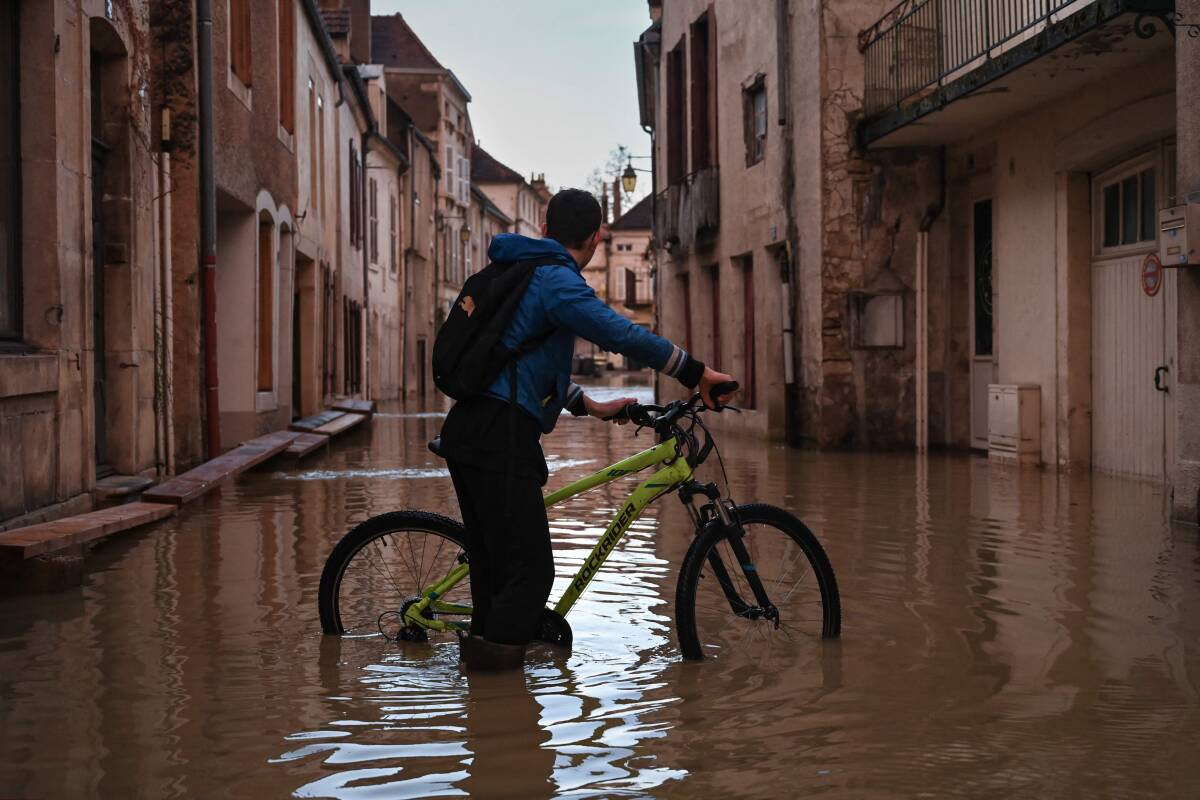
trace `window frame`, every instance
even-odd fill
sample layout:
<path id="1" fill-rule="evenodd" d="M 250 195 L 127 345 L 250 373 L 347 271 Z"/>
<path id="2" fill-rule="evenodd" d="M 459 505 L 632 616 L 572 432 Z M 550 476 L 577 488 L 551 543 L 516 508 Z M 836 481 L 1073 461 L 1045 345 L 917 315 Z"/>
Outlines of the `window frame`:
<path id="1" fill-rule="evenodd" d="M 746 167 L 748 168 L 764 161 L 769 128 L 769 96 L 767 92 L 765 73 L 758 73 L 743 85 L 743 118 Z M 758 132 L 758 116 L 756 100 L 760 95 L 763 100 L 763 115 L 764 129 L 761 136 Z"/>
<path id="2" fill-rule="evenodd" d="M 1164 145 L 1159 145 L 1152 150 L 1126 159 L 1104 171 L 1095 174 L 1092 183 L 1092 223 L 1093 257 L 1097 259 L 1120 258 L 1158 250 L 1158 212 L 1166 199 L 1168 186 L 1164 173 Z M 1148 170 L 1153 170 L 1155 194 L 1151 238 L 1125 244 L 1104 245 L 1105 221 L 1104 190 L 1115 185 L 1119 187 L 1123 181 L 1132 178 L 1136 179 L 1138 194 L 1137 212 L 1140 218 L 1142 211 L 1142 183 L 1140 176 Z M 1122 229 L 1123 215 L 1123 204 L 1118 193 L 1118 208 L 1121 215 L 1118 219 L 1118 232 Z"/>

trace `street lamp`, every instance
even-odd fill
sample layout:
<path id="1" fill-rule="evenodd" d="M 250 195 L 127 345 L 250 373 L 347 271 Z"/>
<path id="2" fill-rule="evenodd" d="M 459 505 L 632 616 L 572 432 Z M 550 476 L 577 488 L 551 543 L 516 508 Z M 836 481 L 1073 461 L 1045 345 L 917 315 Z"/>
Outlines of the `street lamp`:
<path id="1" fill-rule="evenodd" d="M 464 244 L 469 242 L 472 234 L 471 227 L 465 225 L 460 228 L 459 234 L 460 241 Z"/>
<path id="2" fill-rule="evenodd" d="M 637 182 L 637 173 L 640 172 L 650 174 L 652 170 L 639 169 L 632 166 L 632 158 L 647 159 L 653 158 L 650 156 L 628 156 L 628 157 L 627 165 L 622 173 L 621 178 L 622 188 L 627 194 L 631 194 L 635 191 Z"/>
<path id="3" fill-rule="evenodd" d="M 621 177 L 622 187 L 627 194 L 631 194 L 635 191 L 637 182 L 637 176 L 635 171 L 630 162 L 623 172 Z"/>

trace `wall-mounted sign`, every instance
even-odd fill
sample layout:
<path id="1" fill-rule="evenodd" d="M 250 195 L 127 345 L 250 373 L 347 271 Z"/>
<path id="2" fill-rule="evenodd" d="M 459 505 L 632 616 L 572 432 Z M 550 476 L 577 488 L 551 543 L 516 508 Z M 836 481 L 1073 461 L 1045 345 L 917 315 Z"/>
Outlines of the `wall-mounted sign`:
<path id="1" fill-rule="evenodd" d="M 1162 267 L 1158 254 L 1150 253 L 1145 258 L 1142 264 L 1140 280 L 1142 289 L 1147 296 L 1152 297 L 1156 296 L 1161 289 L 1163 278 Z"/>

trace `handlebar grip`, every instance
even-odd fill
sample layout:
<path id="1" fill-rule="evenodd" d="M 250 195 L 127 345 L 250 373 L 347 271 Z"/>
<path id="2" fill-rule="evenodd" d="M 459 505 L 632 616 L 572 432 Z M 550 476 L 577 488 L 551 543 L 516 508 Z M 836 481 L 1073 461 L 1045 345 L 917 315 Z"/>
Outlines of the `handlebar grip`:
<path id="1" fill-rule="evenodd" d="M 719 406 L 718 398 L 721 396 L 731 394 L 735 392 L 740 388 L 737 381 L 730 381 L 717 384 L 710 389 L 710 398 L 714 404 Z"/>
<path id="2" fill-rule="evenodd" d="M 636 403 L 632 403 L 623 407 L 620 411 L 615 414 L 607 416 L 602 418 L 602 421 L 608 422 L 611 421 L 617 421 L 629 418 L 629 412 L 630 408 L 637 405 Z"/>

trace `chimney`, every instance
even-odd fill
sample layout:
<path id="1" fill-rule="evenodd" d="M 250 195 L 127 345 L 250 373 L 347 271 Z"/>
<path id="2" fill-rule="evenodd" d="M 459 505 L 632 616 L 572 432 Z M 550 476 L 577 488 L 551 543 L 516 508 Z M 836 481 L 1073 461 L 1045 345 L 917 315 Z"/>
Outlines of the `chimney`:
<path id="1" fill-rule="evenodd" d="M 602 222 L 607 223 L 608 221 L 608 197 L 607 192 L 603 192 L 601 197 L 602 215 Z"/>
<path id="2" fill-rule="evenodd" d="M 620 179 L 614 179 L 612 187 L 613 197 L 613 222 L 615 222 L 622 216 L 621 197 L 621 188 Z"/>

